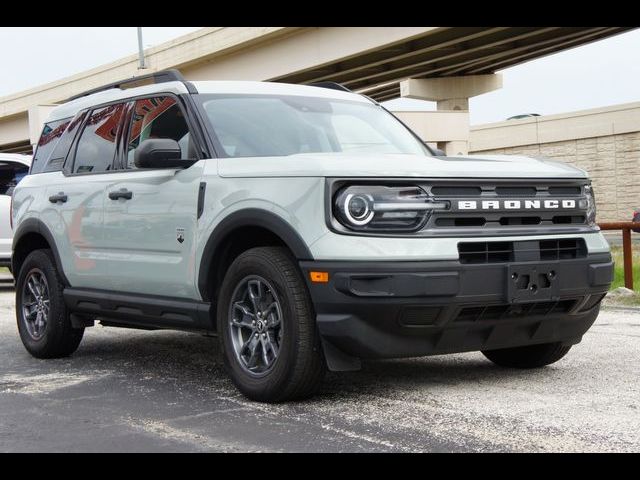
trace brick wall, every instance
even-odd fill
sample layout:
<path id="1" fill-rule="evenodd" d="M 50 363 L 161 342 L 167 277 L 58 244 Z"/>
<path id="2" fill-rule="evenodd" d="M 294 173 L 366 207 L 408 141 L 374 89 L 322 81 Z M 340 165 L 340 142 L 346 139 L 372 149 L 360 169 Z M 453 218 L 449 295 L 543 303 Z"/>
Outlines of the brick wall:
<path id="1" fill-rule="evenodd" d="M 640 131 L 628 133 L 538 144 L 469 152 L 475 154 L 512 154 L 536 156 L 543 156 L 574 165 L 587 171 L 592 179 L 598 208 L 598 221 L 626 221 L 631 219 L 633 207 L 640 207 Z"/>

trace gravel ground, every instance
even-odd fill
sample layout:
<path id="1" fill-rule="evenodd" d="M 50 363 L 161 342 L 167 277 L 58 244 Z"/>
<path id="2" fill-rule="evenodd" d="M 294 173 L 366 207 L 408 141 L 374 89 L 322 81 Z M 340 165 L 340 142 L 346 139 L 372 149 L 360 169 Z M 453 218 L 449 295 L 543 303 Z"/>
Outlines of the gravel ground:
<path id="1" fill-rule="evenodd" d="M 215 339 L 181 332 L 152 332 L 100 327 L 88 328 L 79 350 L 71 358 L 44 361 L 31 358 L 21 345 L 15 325 L 13 291 L 9 283 L 0 288 L 0 451 L 231 451 L 640 451 L 640 310 L 610 309 L 602 312 L 595 325 L 563 361 L 536 371 L 520 371 L 497 368 L 478 353 L 365 363 L 362 372 L 328 375 L 319 394 L 311 401 L 278 405 L 256 404 L 241 397 L 224 374 Z"/>

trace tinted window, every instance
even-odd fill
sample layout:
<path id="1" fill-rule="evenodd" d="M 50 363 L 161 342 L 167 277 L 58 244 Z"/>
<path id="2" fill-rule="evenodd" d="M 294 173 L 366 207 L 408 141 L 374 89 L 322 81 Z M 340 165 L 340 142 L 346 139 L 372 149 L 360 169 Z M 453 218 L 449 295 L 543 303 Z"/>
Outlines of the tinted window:
<path id="1" fill-rule="evenodd" d="M 372 103 L 315 97 L 267 95 L 200 95 L 208 119 L 227 156 L 234 157 L 269 156 L 282 156 L 309 153 L 392 154 L 403 154 L 428 155 L 428 150 L 413 134 L 383 108 Z"/>
<path id="2" fill-rule="evenodd" d="M 67 128 L 50 155 L 48 160 L 44 166 L 42 172 L 58 171 L 62 169 L 64 164 L 65 159 L 70 148 L 74 138 L 86 115 L 85 111 L 74 118 L 69 124 Z"/>
<path id="3" fill-rule="evenodd" d="M 188 127 L 182 111 L 173 97 L 156 97 L 136 100 L 130 128 L 127 161 L 127 168 L 135 168 L 134 161 L 135 151 L 144 140 L 155 138 L 167 138 L 176 140 L 180 145 L 182 152 L 182 158 L 196 158 L 196 154 L 190 151 L 193 146 L 190 141 Z"/>
<path id="4" fill-rule="evenodd" d="M 14 188 L 23 177 L 27 175 L 29 167 L 16 162 L 8 162 L 0 161 L 0 195 L 12 195 Z"/>
<path id="5" fill-rule="evenodd" d="M 111 170 L 116 149 L 116 140 L 125 104 L 118 104 L 94 110 L 90 114 L 77 144 L 73 169 L 73 173 L 99 173 Z"/>
<path id="6" fill-rule="evenodd" d="M 39 173 L 43 171 L 48 160 L 55 147 L 70 123 L 71 119 L 62 119 L 45 124 L 36 148 L 31 169 L 32 173 Z"/>

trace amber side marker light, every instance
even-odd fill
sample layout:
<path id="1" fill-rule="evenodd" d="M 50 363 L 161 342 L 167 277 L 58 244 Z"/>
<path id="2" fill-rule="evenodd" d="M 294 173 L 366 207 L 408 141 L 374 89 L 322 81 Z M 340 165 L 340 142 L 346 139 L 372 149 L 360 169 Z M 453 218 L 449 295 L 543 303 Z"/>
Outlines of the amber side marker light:
<path id="1" fill-rule="evenodd" d="M 327 272 L 314 271 L 310 271 L 309 274 L 311 282 L 316 283 L 328 283 L 329 279 L 329 273 Z"/>

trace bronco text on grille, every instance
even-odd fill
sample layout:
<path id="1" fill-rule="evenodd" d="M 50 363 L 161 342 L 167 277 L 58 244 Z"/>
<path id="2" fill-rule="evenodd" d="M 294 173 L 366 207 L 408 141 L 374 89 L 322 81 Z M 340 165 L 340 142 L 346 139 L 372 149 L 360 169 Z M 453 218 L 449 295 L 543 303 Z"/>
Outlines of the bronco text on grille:
<path id="1" fill-rule="evenodd" d="M 578 201 L 571 199 L 567 199 L 559 200 L 552 199 L 548 200 L 523 200 L 489 200 L 479 201 L 471 200 L 457 201 L 457 210 L 497 210 L 504 209 L 508 210 L 513 209 L 517 210 L 524 209 L 550 210 L 562 208 L 565 209 L 574 209 L 578 207 Z M 586 209 L 586 200 L 580 200 L 582 209 Z"/>

